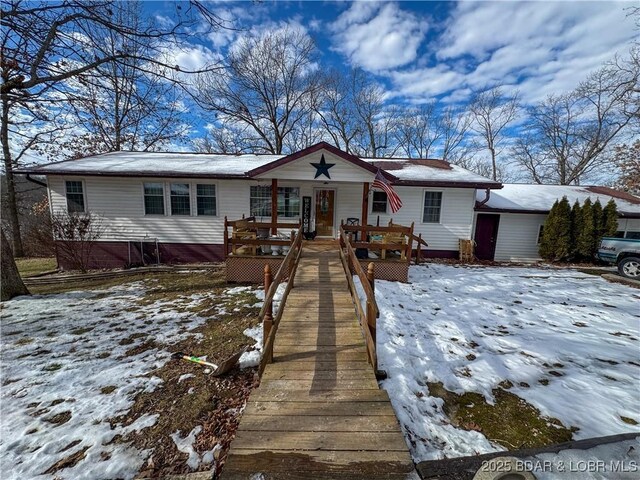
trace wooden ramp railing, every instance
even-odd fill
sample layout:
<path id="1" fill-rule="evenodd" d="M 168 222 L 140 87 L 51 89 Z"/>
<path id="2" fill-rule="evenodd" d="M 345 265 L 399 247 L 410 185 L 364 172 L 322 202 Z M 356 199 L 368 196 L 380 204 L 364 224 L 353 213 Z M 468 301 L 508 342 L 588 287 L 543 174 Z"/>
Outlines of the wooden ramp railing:
<path id="1" fill-rule="evenodd" d="M 374 283 L 374 271 L 375 267 L 373 263 L 369 263 L 366 274 L 356 255 L 350 239 L 343 224 L 340 230 L 340 239 L 344 249 L 340 248 L 340 256 L 347 278 L 352 298 L 356 307 L 356 312 L 363 334 L 367 350 L 368 360 L 376 373 L 378 369 L 376 343 L 376 324 L 379 312 L 375 298 Z M 351 274 L 352 271 L 355 272 L 359 279 L 365 294 L 364 307 L 363 302 L 360 298 Z"/>
<path id="2" fill-rule="evenodd" d="M 264 303 L 259 315 L 259 319 L 263 324 L 263 354 L 259 369 L 259 375 L 262 375 L 268 363 L 272 362 L 273 356 L 273 347 L 279 323 L 283 313 L 285 304 L 290 291 L 294 285 L 294 278 L 302 251 L 302 232 L 299 228 L 297 233 L 292 233 L 292 242 L 291 247 L 276 274 L 272 279 L 270 267 L 267 263 L 265 267 L 265 296 Z M 287 285 L 275 316 L 273 314 L 273 299 L 280 283 L 284 280 L 285 272 L 288 272 L 288 278 Z"/>
<path id="3" fill-rule="evenodd" d="M 291 252 L 267 289 L 261 319 L 267 320 L 277 286 L 289 271 L 289 280 L 284 298 L 276 313 L 265 341 L 260 384 L 251 394 L 244 411 L 222 473 L 222 480 L 261 478 L 266 480 L 319 479 L 369 480 L 373 478 L 403 480 L 415 469 L 386 391 L 380 389 L 370 363 L 376 366 L 375 345 L 375 329 L 366 324 L 367 346 L 357 322 L 353 299 L 349 292 L 347 278 L 351 278 L 351 288 L 354 292 L 352 274 L 345 275 L 346 256 L 343 251 L 341 260 L 337 242 L 316 242 L 305 244 L 303 257 L 299 234 Z M 358 270 L 370 300 L 365 308 L 357 301 L 360 316 L 370 316 L 374 328 L 377 311 L 372 290 L 360 265 Z M 350 244 L 351 250 L 350 261 L 357 263 Z M 295 287 L 289 293 L 295 277 Z"/>

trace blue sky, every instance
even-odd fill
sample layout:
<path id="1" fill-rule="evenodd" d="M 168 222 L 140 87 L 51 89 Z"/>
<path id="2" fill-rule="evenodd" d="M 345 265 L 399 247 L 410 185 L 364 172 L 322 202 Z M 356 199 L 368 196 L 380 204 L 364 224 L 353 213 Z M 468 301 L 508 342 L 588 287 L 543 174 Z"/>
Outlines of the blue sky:
<path id="1" fill-rule="evenodd" d="M 634 4 L 630 2 L 490 2 L 380 2 L 376 1 L 342 2 L 305 1 L 298 2 L 268 1 L 257 3 L 247 2 L 209 2 L 210 8 L 232 22 L 238 31 L 222 30 L 210 35 L 194 35 L 190 45 L 175 53 L 176 62 L 185 67 L 195 67 L 224 55 L 227 50 L 239 37 L 248 33 L 287 25 L 304 30 L 315 39 L 319 49 L 321 69 L 333 66 L 340 68 L 361 67 L 384 86 L 391 101 L 419 104 L 435 99 L 441 102 L 458 102 L 467 99 L 471 91 L 498 83 L 520 90 L 524 103 L 533 103 L 551 93 L 561 93 L 572 89 L 593 70 L 617 54 L 624 55 L 638 32 L 626 9 Z M 159 18 L 170 19 L 176 10 L 174 1 L 145 2 L 147 9 Z"/>

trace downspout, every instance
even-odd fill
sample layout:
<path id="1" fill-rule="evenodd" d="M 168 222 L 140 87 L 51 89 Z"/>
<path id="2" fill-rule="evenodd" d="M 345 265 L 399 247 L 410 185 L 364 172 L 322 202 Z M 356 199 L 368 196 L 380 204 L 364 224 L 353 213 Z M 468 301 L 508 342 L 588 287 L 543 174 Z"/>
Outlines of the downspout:
<path id="1" fill-rule="evenodd" d="M 27 180 L 33 183 L 46 188 L 49 186 L 47 184 L 38 180 L 34 179 L 29 175 L 31 174 L 27 174 L 26 177 Z"/>
<path id="2" fill-rule="evenodd" d="M 481 201 L 476 203 L 476 208 L 482 207 L 484 205 L 489 201 L 491 193 L 491 189 L 489 188 L 488 187 L 485 191 L 485 198 Z"/>

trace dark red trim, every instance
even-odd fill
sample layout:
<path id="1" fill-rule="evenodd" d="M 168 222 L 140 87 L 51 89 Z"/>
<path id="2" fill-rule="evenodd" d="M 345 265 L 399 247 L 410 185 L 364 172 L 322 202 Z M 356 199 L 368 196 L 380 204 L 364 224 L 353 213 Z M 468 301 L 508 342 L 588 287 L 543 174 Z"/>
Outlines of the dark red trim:
<path id="1" fill-rule="evenodd" d="M 628 202 L 636 205 L 640 205 L 640 198 L 633 195 L 627 192 L 619 191 L 609 187 L 601 186 L 589 186 L 585 189 L 596 194 L 607 195 L 619 199 L 624 200 Z"/>
<path id="2" fill-rule="evenodd" d="M 503 188 L 503 184 L 494 182 L 472 182 L 450 181 L 422 181 L 402 180 L 394 181 L 394 185 L 399 186 L 410 186 L 433 187 L 441 187 L 464 188 L 484 189 L 488 188 L 493 189 L 499 189 Z"/>
<path id="3" fill-rule="evenodd" d="M 321 142 L 307 148 L 264 165 L 256 168 L 247 172 L 247 176 L 254 177 L 266 173 L 276 168 L 281 167 L 294 161 L 323 149 L 344 160 L 368 171 L 374 174 L 378 172 L 378 168 L 370 163 L 362 160 L 361 159 L 325 142 Z M 397 178 L 387 172 L 383 172 L 388 179 L 396 182 Z"/>
<path id="4" fill-rule="evenodd" d="M 165 264 L 195 263 L 206 262 L 219 262 L 224 261 L 224 244 L 172 243 L 159 243 L 158 247 L 160 254 L 160 263 Z M 129 242 L 100 241 L 96 243 L 91 252 L 89 264 L 89 268 L 93 269 L 110 268 L 129 268 Z M 59 256 L 58 261 L 61 268 L 66 269 L 74 268 L 65 259 Z M 139 262 L 139 255 L 134 251 L 132 257 L 132 263 Z"/>
<path id="5" fill-rule="evenodd" d="M 443 250 L 425 249 L 421 249 L 421 258 L 446 258 L 459 259 L 459 250 Z M 414 249 L 412 255 L 413 253 L 414 257 L 417 251 L 418 250 Z"/>

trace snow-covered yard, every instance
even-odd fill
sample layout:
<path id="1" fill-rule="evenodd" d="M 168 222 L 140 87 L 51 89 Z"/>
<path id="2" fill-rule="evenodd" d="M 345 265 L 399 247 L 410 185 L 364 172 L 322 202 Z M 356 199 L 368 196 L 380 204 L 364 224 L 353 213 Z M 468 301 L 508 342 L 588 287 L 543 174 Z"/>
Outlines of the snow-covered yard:
<path id="1" fill-rule="evenodd" d="M 131 478 L 146 465 L 152 449 L 138 449 L 127 437 L 162 422 L 161 413 L 145 414 L 121 423 L 117 419 L 124 418 L 135 403 L 136 395 L 151 393 L 164 386 L 159 371 L 172 357 L 167 347 L 187 340 L 204 341 L 203 333 L 192 331 L 208 322 L 224 321 L 228 308 L 254 308 L 257 300 L 249 287 L 213 290 L 181 295 L 162 292 L 149 296 L 150 282 L 134 282 L 105 289 L 17 298 L 2 305 L 2 352 L 0 462 L 1 478 L 6 479 L 42 478 L 81 479 Z M 213 465 L 220 445 L 209 445 L 208 451 L 195 452 L 193 442 L 202 428 L 197 427 L 190 431 L 169 432 L 177 450 L 189 455 L 188 464 L 193 470 L 204 464 Z M 198 365 L 175 361 L 176 367 L 192 373 L 180 375 L 173 373 L 172 381 L 191 395 L 197 387 L 196 376 L 206 375 L 206 371 Z M 252 329 L 245 332 L 260 339 L 262 330 Z M 253 344 L 254 340 L 242 337 L 241 328 L 238 341 Z M 246 358 L 250 363 L 260 357 L 253 353 Z"/>
<path id="2" fill-rule="evenodd" d="M 410 284 L 376 281 L 376 296 L 381 313 L 378 322 L 378 355 L 380 368 L 388 371 L 388 379 L 381 384 L 388 391 L 415 461 L 470 455 L 520 447 L 499 442 L 501 437 L 488 439 L 481 425 L 454 425 L 444 398 L 467 402 L 459 407 L 471 411 L 476 407 L 497 404 L 496 395 L 526 400 L 515 407 L 516 424 L 520 410 L 524 423 L 536 409 L 543 428 L 562 430 L 577 439 L 640 431 L 640 290 L 617 284 L 573 270 L 532 268 L 460 267 L 433 264 L 410 268 Z M 553 419 L 559 420 L 563 425 L 554 425 Z"/>

